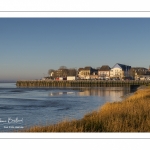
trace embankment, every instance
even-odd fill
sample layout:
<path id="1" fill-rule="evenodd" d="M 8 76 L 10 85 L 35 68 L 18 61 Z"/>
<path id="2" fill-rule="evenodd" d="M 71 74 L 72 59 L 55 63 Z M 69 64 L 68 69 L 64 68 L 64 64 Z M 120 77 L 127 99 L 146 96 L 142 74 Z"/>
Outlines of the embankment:
<path id="1" fill-rule="evenodd" d="M 133 94 L 122 101 L 121 102 L 107 103 L 97 111 L 95 111 L 86 115 L 81 119 L 80 120 L 64 121 L 54 125 L 44 126 L 35 126 L 28 129 L 23 130 L 23 132 L 150 132 L 150 87 L 148 86 L 145 88 L 140 89 Z"/>
<path id="2" fill-rule="evenodd" d="M 62 81 L 52 80 L 48 80 L 40 81 L 42 80 L 36 81 L 32 80 L 34 81 L 17 81 L 16 84 L 17 87 L 125 87 L 123 86 L 134 88 L 135 86 L 146 85 L 150 84 L 150 81 L 146 80 L 140 81 L 130 80 L 132 81 L 123 81 L 119 80 L 117 81 L 107 80 L 109 81 L 105 80 L 76 80 L 72 81 L 74 80 L 68 81 L 66 80 Z"/>

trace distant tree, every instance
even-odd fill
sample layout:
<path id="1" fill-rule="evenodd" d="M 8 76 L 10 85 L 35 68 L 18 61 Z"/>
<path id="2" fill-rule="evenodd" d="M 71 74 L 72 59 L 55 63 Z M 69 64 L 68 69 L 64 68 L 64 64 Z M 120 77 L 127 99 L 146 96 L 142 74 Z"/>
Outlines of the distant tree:
<path id="1" fill-rule="evenodd" d="M 67 69 L 67 67 L 65 66 L 60 66 L 59 69 Z"/>
<path id="2" fill-rule="evenodd" d="M 50 75 L 56 71 L 53 69 L 49 69 L 48 71 L 48 75 L 52 76 Z"/>
<path id="3" fill-rule="evenodd" d="M 68 76 L 69 70 L 67 69 L 62 69 L 62 77 L 67 77 Z"/>
<path id="4" fill-rule="evenodd" d="M 130 76 L 134 78 L 135 76 L 135 70 L 133 70 L 132 67 L 129 71 Z"/>
<path id="5" fill-rule="evenodd" d="M 68 76 L 76 76 L 77 74 L 77 70 L 74 68 L 70 68 L 68 72 Z"/>
<path id="6" fill-rule="evenodd" d="M 129 72 L 130 76 L 134 78 L 135 76 L 135 74 L 140 75 L 145 74 L 145 72 L 139 69 L 140 70 L 136 70 L 132 68 L 129 70 Z"/>
<path id="7" fill-rule="evenodd" d="M 74 68 L 67 69 L 67 67 L 65 66 L 60 66 L 58 70 L 50 69 L 48 70 L 48 74 L 54 78 L 61 77 L 74 76 L 76 76 L 78 71 Z"/>

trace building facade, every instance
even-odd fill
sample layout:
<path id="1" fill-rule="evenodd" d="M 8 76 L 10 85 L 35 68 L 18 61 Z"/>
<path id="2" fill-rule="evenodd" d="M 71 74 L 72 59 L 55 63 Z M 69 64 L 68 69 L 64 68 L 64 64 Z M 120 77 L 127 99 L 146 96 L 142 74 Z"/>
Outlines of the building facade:
<path id="1" fill-rule="evenodd" d="M 99 78 L 104 77 L 102 78 L 110 77 L 110 72 L 111 68 L 107 65 L 103 65 L 103 66 L 100 67 L 102 68 L 98 69 L 98 77 L 101 77 Z"/>
<path id="2" fill-rule="evenodd" d="M 82 79 L 90 79 L 92 75 L 93 78 L 93 75 L 97 75 L 97 70 L 91 67 L 86 67 L 84 68 L 79 68 L 78 71 L 78 77 Z"/>
<path id="3" fill-rule="evenodd" d="M 113 78 L 115 77 L 116 78 L 122 79 L 124 77 L 130 77 L 130 72 L 131 66 L 126 65 L 117 63 L 111 68 L 110 73 L 110 77 Z"/>
<path id="4" fill-rule="evenodd" d="M 140 77 L 144 75 L 149 75 L 150 73 L 148 69 L 143 67 L 132 67 L 130 71 L 130 75 L 136 80 L 139 80 Z"/>

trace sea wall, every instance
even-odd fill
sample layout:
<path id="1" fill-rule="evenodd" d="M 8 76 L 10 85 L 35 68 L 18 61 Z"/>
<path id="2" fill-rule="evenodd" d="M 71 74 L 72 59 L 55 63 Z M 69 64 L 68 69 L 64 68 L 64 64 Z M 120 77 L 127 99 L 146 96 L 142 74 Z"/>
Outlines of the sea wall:
<path id="1" fill-rule="evenodd" d="M 150 84 L 150 81 L 133 81 L 135 80 L 127 81 L 114 81 L 108 80 L 110 81 L 98 80 L 83 80 L 67 81 L 61 81 L 51 80 L 49 81 L 17 81 L 16 84 L 17 87 L 122 87 L 126 86 L 130 87 L 130 86 L 134 87 L 135 86 L 146 85 Z"/>

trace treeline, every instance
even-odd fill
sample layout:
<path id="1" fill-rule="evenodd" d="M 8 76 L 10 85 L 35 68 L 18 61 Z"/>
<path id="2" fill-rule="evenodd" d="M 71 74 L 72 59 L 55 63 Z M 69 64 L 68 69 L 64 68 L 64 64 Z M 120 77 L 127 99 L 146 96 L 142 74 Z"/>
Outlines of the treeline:
<path id="1" fill-rule="evenodd" d="M 75 68 L 71 68 L 69 69 L 65 66 L 61 66 L 61 68 L 60 66 L 58 70 L 50 69 L 48 71 L 49 76 L 53 77 L 51 78 L 61 77 L 74 76 L 78 75 L 77 74 L 77 70 Z"/>

